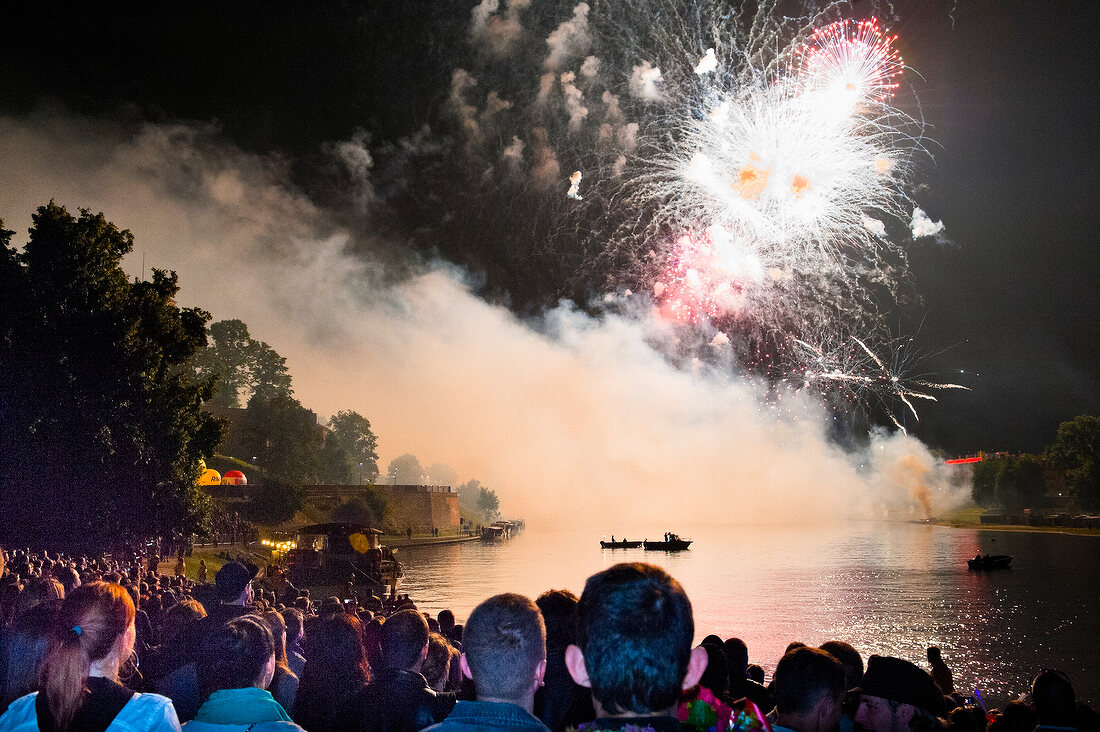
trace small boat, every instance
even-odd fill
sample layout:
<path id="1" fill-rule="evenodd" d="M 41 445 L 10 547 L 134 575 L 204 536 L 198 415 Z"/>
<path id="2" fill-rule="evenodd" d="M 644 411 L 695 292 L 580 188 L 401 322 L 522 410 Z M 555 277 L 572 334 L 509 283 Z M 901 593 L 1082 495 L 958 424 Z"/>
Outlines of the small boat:
<path id="1" fill-rule="evenodd" d="M 1009 568 L 1013 557 L 1009 555 L 979 555 L 976 558 L 967 560 L 968 568 L 972 570 L 983 570 L 1004 569 Z"/>
<path id="2" fill-rule="evenodd" d="M 687 549 L 693 540 L 682 538 L 675 534 L 669 532 L 666 536 L 666 541 L 643 541 L 644 550 L 680 551 Z"/>
<path id="3" fill-rule="evenodd" d="M 633 549 L 641 547 L 643 543 L 642 541 L 629 541 L 625 540 L 613 541 L 600 541 L 601 548 L 606 549 Z"/>

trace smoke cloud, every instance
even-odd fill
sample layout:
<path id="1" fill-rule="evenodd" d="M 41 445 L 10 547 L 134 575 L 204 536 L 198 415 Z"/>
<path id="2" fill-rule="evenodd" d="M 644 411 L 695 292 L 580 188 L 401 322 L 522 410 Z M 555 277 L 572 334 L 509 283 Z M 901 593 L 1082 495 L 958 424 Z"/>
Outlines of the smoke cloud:
<path id="1" fill-rule="evenodd" d="M 545 68 L 552 71 L 561 69 L 569 60 L 587 54 L 591 44 L 591 38 L 589 34 L 588 17 L 590 6 L 584 2 L 576 4 L 572 17 L 568 20 L 563 22 L 546 38 L 546 43 L 549 48 L 549 53 L 544 62 Z"/>
<path id="2" fill-rule="evenodd" d="M 913 238 L 931 237 L 939 234 L 944 230 L 944 225 L 942 221 L 934 221 L 919 207 L 914 209 L 910 226 Z"/>
<path id="3" fill-rule="evenodd" d="M 499 492 L 506 514 L 526 516 L 533 524 L 562 523 L 597 527 L 608 514 L 641 523 L 657 515 L 670 525 L 813 521 L 873 513 L 881 506 L 918 507 L 927 499 L 932 511 L 956 494 L 920 442 L 901 434 L 875 436 L 867 450 L 844 452 L 826 436 L 827 417 L 819 403 L 795 393 L 776 408 L 765 400 L 766 385 L 700 363 L 677 365 L 659 346 L 674 337 L 643 296 L 625 297 L 634 307 L 592 316 L 565 302 L 528 321 L 479 297 L 471 277 L 442 261 L 394 283 L 370 241 L 345 229 L 288 183 L 284 162 L 243 152 L 221 140 L 215 127 L 149 126 L 134 131 L 57 113 L 28 120 L 0 117 L 0 214 L 21 243 L 33 209 L 52 198 L 72 209 L 87 207 L 135 233 L 136 249 L 125 264 L 134 277 L 153 267 L 175 270 L 181 278 L 180 305 L 208 308 L 216 319 L 237 318 L 288 359 L 297 398 L 324 417 L 346 408 L 366 414 L 379 436 L 381 464 L 407 452 L 447 464 L 463 479 L 475 476 Z M 547 143 L 534 133 L 529 151 L 546 178 L 559 178 L 558 163 Z M 369 167 L 369 161 L 346 148 L 344 158 Z M 721 353 L 729 345 L 715 335 L 710 348 Z M 513 139 L 514 156 L 522 155 L 522 143 Z"/>
<path id="4" fill-rule="evenodd" d="M 522 12 L 530 6 L 530 0 L 512 0 L 506 4 L 505 10 L 500 13 L 500 0 L 483 0 L 471 13 L 470 38 L 474 45 L 493 57 L 504 57 L 511 53 L 517 41 L 524 34 L 521 19 Z"/>

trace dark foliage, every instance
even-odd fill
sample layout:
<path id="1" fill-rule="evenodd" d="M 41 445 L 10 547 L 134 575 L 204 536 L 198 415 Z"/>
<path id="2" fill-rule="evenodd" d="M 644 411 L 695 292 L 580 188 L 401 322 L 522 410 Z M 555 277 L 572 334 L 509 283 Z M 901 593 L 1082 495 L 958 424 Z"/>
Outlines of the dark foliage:
<path id="1" fill-rule="evenodd" d="M 0 534 L 6 540 L 106 547 L 150 536 L 185 536 L 202 528 L 209 519 L 208 501 L 196 487 L 198 459 L 212 454 L 223 434 L 223 425 L 200 407 L 212 394 L 212 381 L 197 378 L 186 364 L 205 343 L 208 312 L 175 305 L 178 288 L 176 273 L 154 270 L 150 281 L 128 281 L 120 262 L 134 247 L 131 233 L 84 209 L 77 218 L 52 202 L 35 212 L 29 239 L 22 253 L 10 246 L 11 232 L 0 233 L 0 291 L 3 295 L 0 338 L 0 481 L 4 502 Z"/>

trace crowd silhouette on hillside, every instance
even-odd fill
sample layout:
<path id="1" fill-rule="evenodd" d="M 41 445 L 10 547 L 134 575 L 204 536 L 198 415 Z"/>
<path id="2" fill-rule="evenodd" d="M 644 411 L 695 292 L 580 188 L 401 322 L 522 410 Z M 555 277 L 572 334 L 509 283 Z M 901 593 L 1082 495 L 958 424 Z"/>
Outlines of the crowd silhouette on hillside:
<path id="1" fill-rule="evenodd" d="M 866 659 L 848 642 L 831 641 L 818 648 L 792 642 L 768 681 L 741 639 L 708 636 L 697 646 L 690 602 L 679 583 L 658 567 L 639 563 L 615 565 L 590 577 L 579 597 L 566 590 L 549 590 L 534 600 L 508 592 L 485 599 L 461 625 L 449 609 L 434 616 L 421 612 L 407 595 L 357 597 L 353 589 L 317 602 L 271 566 L 262 571 L 243 557 L 227 561 L 207 582 L 205 563 L 192 581 L 179 560 L 163 575 L 157 558 L 78 557 L 26 550 L 0 552 L 0 730 L 189 730 L 193 732 L 274 732 L 278 730 L 393 732 L 491 732 L 508 728 L 537 732 L 906 732 L 1096 732 L 1100 717 L 1076 697 L 1070 678 L 1056 669 L 1038 672 L 1027 695 L 994 711 L 955 689 L 951 669 L 938 648 L 928 648 L 927 670 L 905 659 L 874 655 Z"/>

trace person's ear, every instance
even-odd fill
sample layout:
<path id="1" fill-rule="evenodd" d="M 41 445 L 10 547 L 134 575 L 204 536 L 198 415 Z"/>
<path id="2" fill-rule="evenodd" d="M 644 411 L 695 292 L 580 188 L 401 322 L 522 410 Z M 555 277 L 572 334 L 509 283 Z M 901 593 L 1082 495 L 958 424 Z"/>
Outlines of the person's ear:
<path id="1" fill-rule="evenodd" d="M 682 689 L 687 690 L 697 685 L 706 669 L 709 661 L 705 647 L 700 646 L 692 649 L 689 659 L 688 666 L 682 684 Z"/>
<path id="2" fill-rule="evenodd" d="M 826 694 L 819 702 L 815 710 L 819 729 L 832 729 L 840 715 L 839 707 L 841 703 L 842 698 L 832 698 Z"/>
<path id="3" fill-rule="evenodd" d="M 459 658 L 459 662 L 461 670 L 464 676 L 465 677 L 473 680 L 473 676 L 470 669 L 466 654 L 462 653 Z"/>
<path id="4" fill-rule="evenodd" d="M 570 644 L 565 651 L 565 660 L 567 669 L 575 682 L 582 687 L 591 688 L 591 682 L 585 664 L 583 652 L 576 644 Z"/>
<path id="5" fill-rule="evenodd" d="M 547 661 L 543 659 L 536 668 L 536 678 L 537 686 L 541 687 L 545 685 L 544 679 L 547 666 Z"/>

